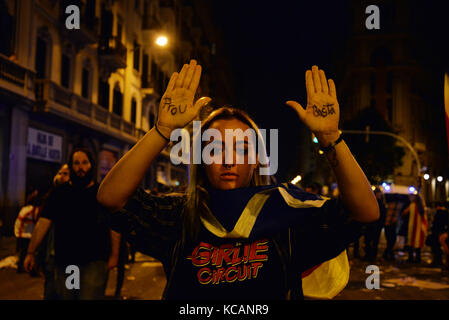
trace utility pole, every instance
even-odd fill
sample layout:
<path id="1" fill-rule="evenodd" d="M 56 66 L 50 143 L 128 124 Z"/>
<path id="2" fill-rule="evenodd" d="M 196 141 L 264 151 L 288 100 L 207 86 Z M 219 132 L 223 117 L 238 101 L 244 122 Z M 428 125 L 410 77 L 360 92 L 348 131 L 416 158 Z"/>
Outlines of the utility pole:
<path id="1" fill-rule="evenodd" d="M 370 127 L 368 125 L 365 130 L 342 130 L 342 134 L 359 134 L 367 136 L 366 137 L 365 141 L 369 142 L 369 135 L 385 135 L 390 136 L 401 142 L 409 149 L 413 156 L 416 162 L 417 166 L 417 171 L 416 175 L 418 185 L 417 190 L 419 194 L 421 189 L 422 184 L 421 165 L 418 155 L 416 151 L 413 147 L 407 140 L 400 136 L 386 131 L 370 131 Z"/>

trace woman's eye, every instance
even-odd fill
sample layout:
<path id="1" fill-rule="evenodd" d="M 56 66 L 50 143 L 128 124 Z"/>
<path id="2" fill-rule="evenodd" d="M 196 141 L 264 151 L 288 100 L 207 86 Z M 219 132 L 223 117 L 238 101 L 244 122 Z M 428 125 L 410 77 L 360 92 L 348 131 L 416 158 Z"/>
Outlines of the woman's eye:
<path id="1" fill-rule="evenodd" d="M 237 153 L 240 155 L 244 155 L 248 154 L 248 149 L 246 148 L 237 148 Z"/>
<path id="2" fill-rule="evenodd" d="M 213 156 L 220 156 L 221 154 L 221 149 L 213 148 L 212 150 L 211 148 L 210 155 Z"/>

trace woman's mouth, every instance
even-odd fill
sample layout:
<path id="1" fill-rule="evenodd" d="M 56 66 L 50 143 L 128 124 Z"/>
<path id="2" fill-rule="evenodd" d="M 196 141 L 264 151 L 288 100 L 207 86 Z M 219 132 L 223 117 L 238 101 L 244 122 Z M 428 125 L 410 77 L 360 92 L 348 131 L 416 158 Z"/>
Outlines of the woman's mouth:
<path id="1" fill-rule="evenodd" d="M 238 175 L 234 173 L 231 173 L 227 172 L 229 173 L 224 173 L 220 175 L 220 178 L 223 180 L 229 181 L 233 180 L 237 180 L 238 176 Z"/>

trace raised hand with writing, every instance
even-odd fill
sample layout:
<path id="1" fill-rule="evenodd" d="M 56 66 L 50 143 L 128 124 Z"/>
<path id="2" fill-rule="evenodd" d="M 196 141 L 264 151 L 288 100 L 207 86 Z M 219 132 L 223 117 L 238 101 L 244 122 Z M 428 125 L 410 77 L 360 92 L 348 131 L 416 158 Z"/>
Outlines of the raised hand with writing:
<path id="1" fill-rule="evenodd" d="M 317 66 L 313 66 L 311 70 L 307 70 L 305 75 L 306 79 L 307 105 L 305 110 L 297 101 L 287 101 L 286 104 L 293 108 L 298 114 L 301 120 L 315 135 L 318 139 L 321 145 L 325 146 L 337 139 L 339 135 L 338 130 L 340 112 L 336 94 L 335 82 L 331 79 L 327 80 L 323 70 L 319 70 Z"/>
<path id="2" fill-rule="evenodd" d="M 166 90 L 160 102 L 157 125 L 158 129 L 168 138 L 172 130 L 184 127 L 194 120 L 203 106 L 210 102 L 211 98 L 207 97 L 203 97 L 193 103 L 194 97 L 200 81 L 202 67 L 194 60 L 190 60 L 190 64 L 185 64 L 179 73 L 176 72 L 172 74 Z"/>

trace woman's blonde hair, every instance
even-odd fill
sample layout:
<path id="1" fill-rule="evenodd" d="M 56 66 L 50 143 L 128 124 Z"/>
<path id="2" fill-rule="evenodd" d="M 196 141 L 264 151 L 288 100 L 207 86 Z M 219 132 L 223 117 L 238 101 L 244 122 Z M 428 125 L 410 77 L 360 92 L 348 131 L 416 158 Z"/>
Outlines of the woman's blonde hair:
<path id="1" fill-rule="evenodd" d="M 208 181 L 205 173 L 204 168 L 201 164 L 193 164 L 192 160 L 190 167 L 189 182 L 189 186 L 187 194 L 187 202 L 184 211 L 184 221 L 183 225 L 184 231 L 184 236 L 189 236 L 193 239 L 197 239 L 201 225 L 200 218 L 208 209 L 209 195 L 205 187 Z M 192 139 L 200 139 L 200 144 L 203 132 L 210 127 L 213 122 L 220 119 L 236 119 L 246 124 L 256 132 L 258 137 L 258 151 L 262 148 L 266 151 L 264 139 L 258 127 L 248 114 L 242 110 L 230 107 L 222 107 L 212 112 L 206 119 L 201 122 L 201 135 L 195 137 Z M 268 175 L 261 175 L 259 172 L 260 166 L 260 162 L 258 162 L 253 174 L 250 184 L 253 186 L 267 185 L 271 183 L 272 177 Z"/>

